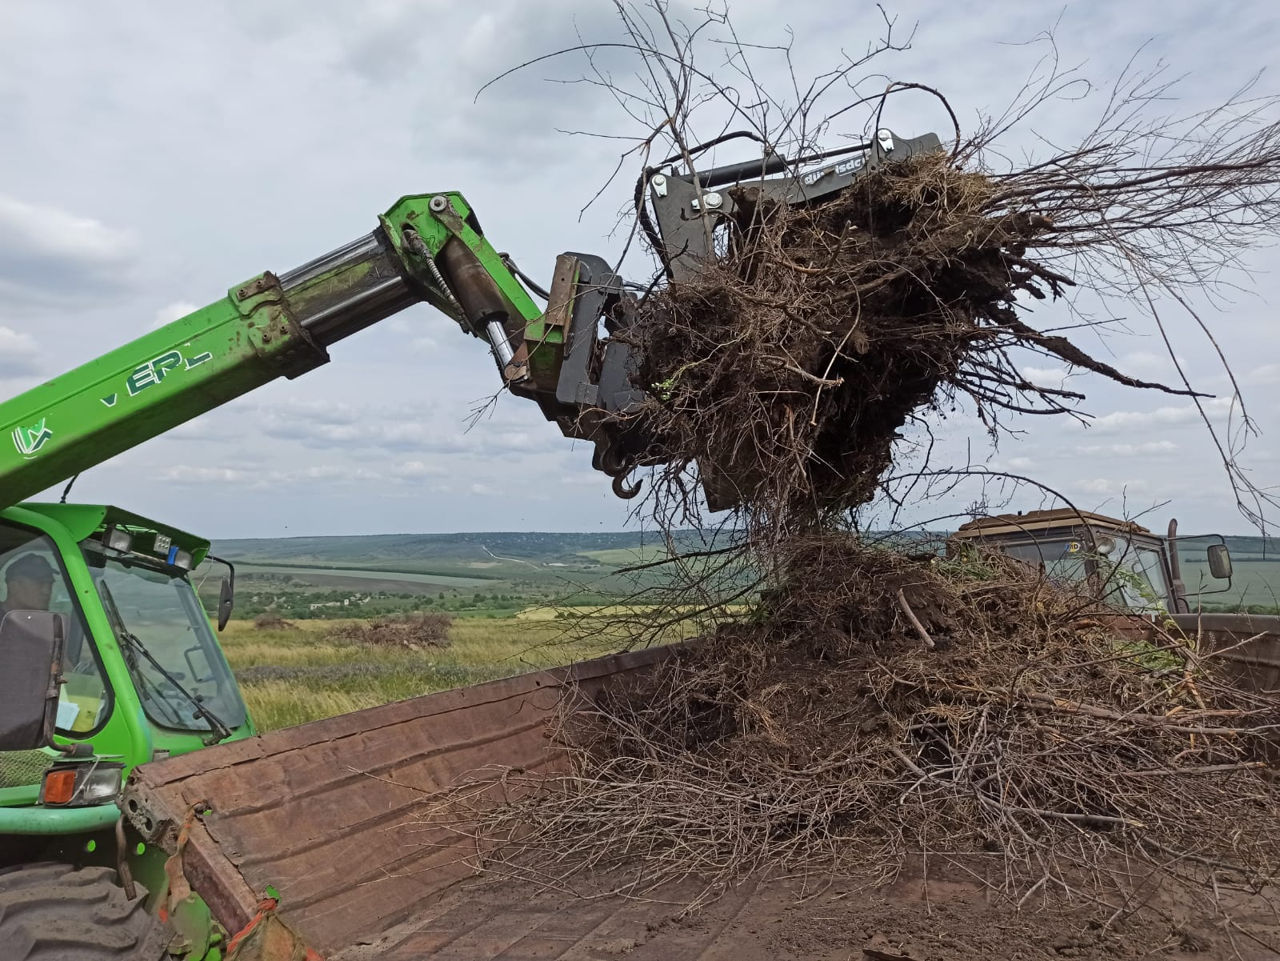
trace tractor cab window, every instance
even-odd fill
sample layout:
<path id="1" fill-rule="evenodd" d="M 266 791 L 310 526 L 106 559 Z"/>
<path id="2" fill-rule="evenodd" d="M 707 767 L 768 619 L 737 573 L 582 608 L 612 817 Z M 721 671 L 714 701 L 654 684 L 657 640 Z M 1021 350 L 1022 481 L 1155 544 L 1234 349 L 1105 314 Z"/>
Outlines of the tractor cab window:
<path id="1" fill-rule="evenodd" d="M 148 717 L 158 725 L 177 730 L 207 732 L 214 726 L 201 711 L 207 711 L 232 730 L 244 723 L 247 713 L 229 668 L 217 644 L 205 612 L 189 581 L 180 571 L 151 560 L 105 550 L 96 541 L 88 541 L 84 548 L 90 570 Z"/>
<path id="2" fill-rule="evenodd" d="M 79 606 L 69 589 L 65 571 L 52 541 L 44 534 L 6 522 L 0 523 L 0 617 L 10 610 L 47 610 L 63 615 L 67 628 L 63 669 L 64 683 L 61 688 L 56 720 L 57 733 L 80 739 L 97 732 L 110 715 L 111 697 L 98 654 L 88 632 Z M 0 649 L 0 670 L 4 669 L 4 652 Z"/>
<path id="3" fill-rule="evenodd" d="M 1170 593 L 1166 576 L 1163 556 L 1159 550 L 1133 542 L 1128 538 L 1116 534 L 1099 538 L 1099 574 L 1107 597 L 1119 606 L 1138 612 L 1167 611 L 1167 601 Z"/>
<path id="4" fill-rule="evenodd" d="M 1088 571 L 1085 563 L 1086 549 L 1083 541 L 1067 538 L 1049 538 L 1020 543 L 1000 544 L 1001 552 L 1036 566 L 1042 566 L 1047 578 L 1058 583 L 1072 583 L 1084 581 L 1087 577 Z"/>

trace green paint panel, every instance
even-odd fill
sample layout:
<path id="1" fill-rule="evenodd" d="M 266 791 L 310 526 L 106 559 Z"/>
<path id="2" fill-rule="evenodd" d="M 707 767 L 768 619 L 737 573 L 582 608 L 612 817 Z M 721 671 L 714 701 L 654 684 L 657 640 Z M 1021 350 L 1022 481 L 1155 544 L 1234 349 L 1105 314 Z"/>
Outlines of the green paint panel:
<path id="1" fill-rule="evenodd" d="M 380 220 L 388 237 L 400 256 L 413 271 L 428 274 L 423 258 L 410 249 L 404 240 L 404 227 L 412 226 L 432 256 L 437 255 L 449 239 L 456 235 L 474 252 L 480 262 L 493 279 L 507 301 L 513 318 L 532 324 L 541 318 L 542 312 L 513 274 L 509 271 L 492 245 L 467 222 L 473 218 L 473 211 L 459 192 L 442 192 L 437 194 L 407 196 L 400 199 Z M 429 209 L 430 199 L 440 195 L 448 199 L 451 209 L 438 216 Z M 452 307 L 441 307 L 447 312 L 453 313 Z"/>
<path id="2" fill-rule="evenodd" d="M 36 807 L 0 807 L 0 839 L 5 835 L 68 835 L 88 833 L 112 827 L 121 815 L 119 809 L 113 804 L 63 809 Z"/>

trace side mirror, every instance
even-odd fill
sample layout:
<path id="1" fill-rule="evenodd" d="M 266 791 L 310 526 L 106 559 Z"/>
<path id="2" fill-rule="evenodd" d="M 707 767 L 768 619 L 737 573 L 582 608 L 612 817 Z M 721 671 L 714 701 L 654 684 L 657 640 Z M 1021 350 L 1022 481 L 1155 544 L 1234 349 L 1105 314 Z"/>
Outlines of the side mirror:
<path id="1" fill-rule="evenodd" d="M 52 744 L 58 706 L 66 631 L 63 616 L 48 611 L 9 611 L 0 616 L 0 656 L 3 660 L 3 669 L 0 673 L 0 751 L 32 750 Z"/>
<path id="2" fill-rule="evenodd" d="M 1231 579 L 1233 571 L 1231 558 L 1229 550 L 1225 544 L 1215 544 L 1207 547 L 1207 557 L 1210 573 L 1216 579 L 1227 580 Z"/>
<path id="3" fill-rule="evenodd" d="M 234 608 L 234 573 L 222 578 L 217 609 L 217 628 L 219 632 L 223 631 L 228 623 Z"/>
<path id="4" fill-rule="evenodd" d="M 217 608 L 217 630 L 220 632 L 224 630 L 231 616 L 234 605 L 235 571 L 234 565 L 230 561 L 208 553 L 207 560 L 225 565 L 227 572 L 221 580 L 219 598 Z"/>

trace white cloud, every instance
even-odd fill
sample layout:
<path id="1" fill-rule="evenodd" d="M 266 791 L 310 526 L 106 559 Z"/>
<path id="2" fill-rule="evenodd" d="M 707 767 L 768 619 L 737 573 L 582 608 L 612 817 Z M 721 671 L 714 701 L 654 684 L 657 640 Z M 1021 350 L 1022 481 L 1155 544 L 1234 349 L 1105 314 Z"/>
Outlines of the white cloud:
<path id="1" fill-rule="evenodd" d="M 1054 388 L 1060 388 L 1070 375 L 1066 368 L 1061 366 L 1046 368 L 1030 366 L 1020 369 L 1026 379 L 1035 385 Z"/>
<path id="2" fill-rule="evenodd" d="M 12 302 L 34 305 L 80 301 L 119 293 L 128 286 L 136 249 L 135 239 L 129 232 L 111 228 L 97 220 L 56 207 L 36 205 L 0 193 L 0 292 Z"/>
<path id="3" fill-rule="evenodd" d="M 449 476 L 449 471 L 440 465 L 430 464 L 415 460 L 400 464 L 393 465 L 390 472 L 394 476 L 402 480 L 409 481 L 432 477 Z"/>
<path id="4" fill-rule="evenodd" d="M 100 264 L 118 264 L 134 243 L 133 238 L 126 232 L 113 229 L 92 218 L 82 217 L 55 207 L 31 204 L 0 194 L 0 237 L 8 243 L 20 243 L 38 252 L 65 257 L 71 260 Z"/>
<path id="5" fill-rule="evenodd" d="M 1137 350 L 1122 354 L 1115 365 L 1122 372 L 1135 377 L 1143 378 L 1155 376 L 1167 376 L 1176 374 L 1174 361 L 1167 352 Z M 1186 368 L 1187 362 L 1184 357 L 1175 355 L 1178 366 Z"/>
<path id="6" fill-rule="evenodd" d="M 434 338 L 424 336 L 414 338 L 410 343 L 410 349 L 418 353 L 431 354 L 437 353 L 439 349 L 439 341 Z"/>
<path id="7" fill-rule="evenodd" d="M 1121 480 L 1105 477 L 1096 477 L 1087 479 L 1080 479 L 1075 482 L 1075 488 L 1089 494 L 1101 496 L 1115 496 L 1127 493 L 1142 493 L 1151 489 L 1149 483 L 1145 479 L 1135 478 Z"/>
<path id="8" fill-rule="evenodd" d="M 38 352 L 35 340 L 29 335 L 0 325 L 0 377 L 27 377 L 39 373 Z"/>
<path id="9" fill-rule="evenodd" d="M 198 305 L 185 301 L 176 301 L 165 306 L 156 311 L 152 321 L 147 330 L 156 330 L 197 310 Z"/>
<path id="10" fill-rule="evenodd" d="M 262 435 L 279 440 L 296 442 L 312 449 L 330 451 L 381 451 L 393 454 L 452 454 L 501 455 L 542 450 L 554 443 L 558 433 L 554 425 L 545 425 L 535 437 L 521 424 L 502 417 L 484 418 L 469 431 L 461 420 L 442 417 L 439 409 L 432 406 L 408 406 L 360 405 L 312 400 L 294 400 L 261 408 L 255 427 Z"/>
<path id="11" fill-rule="evenodd" d="M 1117 411 L 1097 417 L 1090 422 L 1088 430 L 1103 433 L 1115 433 L 1127 431 L 1139 431 L 1156 428 L 1177 426 L 1201 422 L 1201 413 L 1193 403 L 1163 406 L 1147 411 Z M 1201 400 L 1201 406 L 1212 421 L 1232 412 L 1233 408 L 1239 409 L 1231 397 L 1218 397 Z"/>
<path id="12" fill-rule="evenodd" d="M 222 467 L 176 465 L 161 471 L 159 479 L 165 483 L 194 484 L 237 484 L 261 482 L 265 484 L 259 475 L 251 471 Z"/>
<path id="13" fill-rule="evenodd" d="M 1280 364 L 1273 363 L 1262 365 L 1254 368 L 1245 373 L 1241 378 L 1242 382 L 1251 385 L 1280 385 Z"/>
<path id="14" fill-rule="evenodd" d="M 172 429 L 163 435 L 164 442 L 177 441 L 193 441 L 201 443 L 235 440 L 242 436 L 227 415 L 223 413 L 206 415 L 187 422 Z"/>
<path id="15" fill-rule="evenodd" d="M 330 463 L 307 466 L 292 470 L 265 469 L 261 470 L 213 466 L 198 466 L 176 465 L 160 471 L 160 480 L 167 483 L 195 485 L 232 485 L 251 488 L 277 488 L 281 486 L 320 482 L 327 488 L 368 484 L 396 483 L 427 476 L 428 470 L 403 472 L 395 466 L 385 471 L 359 465 Z"/>
<path id="16" fill-rule="evenodd" d="M 1101 455 L 1112 456 L 1134 456 L 1167 454 L 1179 451 L 1179 445 L 1169 440 L 1160 440 L 1136 443 L 1123 443 L 1080 445 L 1075 448 L 1078 454 L 1093 456 Z"/>

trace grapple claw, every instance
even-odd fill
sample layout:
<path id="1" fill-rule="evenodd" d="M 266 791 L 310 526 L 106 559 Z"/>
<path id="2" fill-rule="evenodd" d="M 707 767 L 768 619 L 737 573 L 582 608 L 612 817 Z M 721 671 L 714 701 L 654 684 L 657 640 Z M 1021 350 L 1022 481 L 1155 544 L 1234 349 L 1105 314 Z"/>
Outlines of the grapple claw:
<path id="1" fill-rule="evenodd" d="M 622 499 L 630 500 L 636 497 L 640 492 L 643 485 L 643 481 L 636 481 L 634 485 L 628 486 L 625 473 L 614 476 L 612 483 L 612 488 L 615 495 Z"/>

